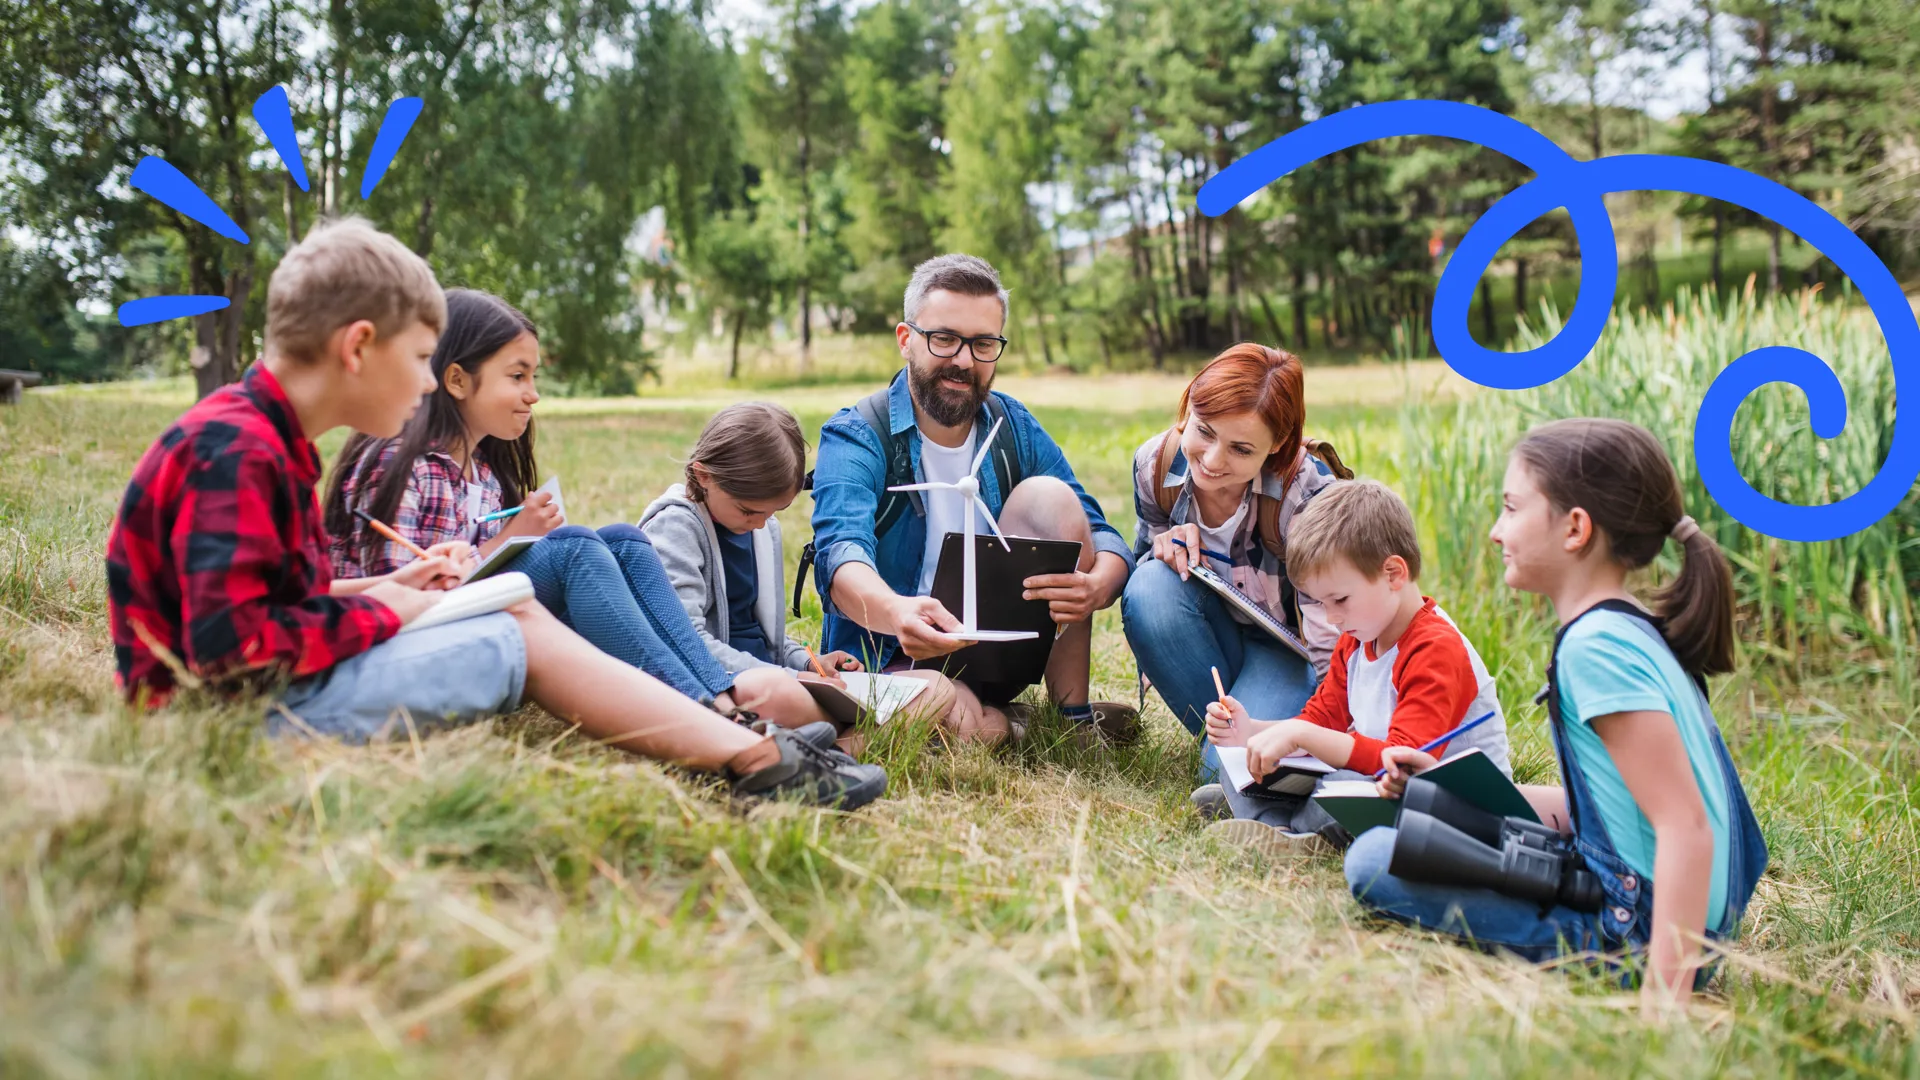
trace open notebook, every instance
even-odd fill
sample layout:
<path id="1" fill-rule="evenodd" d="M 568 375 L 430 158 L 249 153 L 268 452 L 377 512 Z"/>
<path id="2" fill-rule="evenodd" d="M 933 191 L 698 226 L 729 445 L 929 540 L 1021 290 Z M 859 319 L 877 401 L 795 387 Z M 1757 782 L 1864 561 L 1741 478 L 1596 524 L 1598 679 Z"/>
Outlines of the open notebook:
<path id="1" fill-rule="evenodd" d="M 1455 754 L 1419 775 L 1486 812 L 1537 822 L 1538 816 L 1516 785 L 1478 747 Z M 1319 788 L 1313 799 L 1355 837 L 1376 826 L 1389 826 L 1395 824 L 1400 802 L 1381 797 L 1371 781 L 1332 781 Z"/>
<path id="2" fill-rule="evenodd" d="M 859 714 L 863 709 L 872 713 L 877 724 L 885 724 L 916 698 L 928 684 L 926 680 L 904 676 L 858 672 L 839 672 L 838 676 L 846 685 L 845 690 L 803 672 L 800 681 L 842 732 L 849 730 L 857 723 Z"/>
<path id="3" fill-rule="evenodd" d="M 1299 752 L 1282 759 L 1278 766 L 1264 778 L 1257 780 L 1251 775 L 1247 762 L 1247 749 L 1243 746 L 1226 747 L 1215 746 L 1226 781 L 1241 793 L 1267 795 L 1311 795 L 1322 776 L 1334 771 L 1332 767 L 1303 752 Z"/>
<path id="4" fill-rule="evenodd" d="M 407 633 L 499 611 L 534 597 L 534 590 L 530 578 L 524 573 L 509 571 L 447 591 L 436 604 L 401 628 L 400 633 Z"/>

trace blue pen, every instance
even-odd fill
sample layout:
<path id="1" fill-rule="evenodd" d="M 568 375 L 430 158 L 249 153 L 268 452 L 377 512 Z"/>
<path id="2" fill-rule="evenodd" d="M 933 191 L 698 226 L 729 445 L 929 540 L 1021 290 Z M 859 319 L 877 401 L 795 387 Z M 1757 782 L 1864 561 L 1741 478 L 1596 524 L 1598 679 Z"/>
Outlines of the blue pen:
<path id="1" fill-rule="evenodd" d="M 1232 556 L 1202 546 L 1200 550 L 1203 556 L 1216 559 L 1231 565 L 1232 561 Z M 1188 546 L 1183 540 L 1177 538 L 1172 538 L 1171 542 L 1187 550 Z"/>
<path id="2" fill-rule="evenodd" d="M 1496 711 L 1490 711 L 1479 717 L 1464 723 L 1452 730 L 1418 748 L 1420 753 L 1427 753 L 1496 716 Z M 1384 767 L 1374 774 L 1375 781 L 1382 778 L 1387 771 Z"/>
<path id="3" fill-rule="evenodd" d="M 476 524 L 490 522 L 511 517 L 522 511 L 523 507 L 518 506 L 510 508 L 503 509 L 478 518 Z"/>

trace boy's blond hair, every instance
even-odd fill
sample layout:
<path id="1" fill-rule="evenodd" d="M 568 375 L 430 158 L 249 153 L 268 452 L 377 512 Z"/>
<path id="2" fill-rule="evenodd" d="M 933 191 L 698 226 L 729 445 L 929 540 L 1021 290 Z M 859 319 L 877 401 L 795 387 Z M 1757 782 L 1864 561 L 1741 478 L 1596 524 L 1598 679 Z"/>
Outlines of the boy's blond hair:
<path id="1" fill-rule="evenodd" d="M 443 292 L 426 262 L 397 239 L 374 228 L 365 219 L 350 217 L 319 223 L 281 259 L 269 282 L 266 325 L 267 351 L 308 363 L 318 358 L 331 335 L 341 327 L 360 320 L 371 321 L 380 340 L 401 332 L 417 321 L 441 332 L 447 318 Z"/>
<path id="2" fill-rule="evenodd" d="M 1422 566 L 1415 524 L 1407 505 L 1393 490 L 1374 480 L 1340 480 L 1319 491 L 1293 519 L 1286 535 L 1286 564 L 1289 577 L 1295 582 L 1331 567 L 1336 560 L 1347 560 L 1370 581 L 1377 580 L 1387 557 L 1398 555 L 1406 562 L 1410 579 L 1417 580 Z"/>

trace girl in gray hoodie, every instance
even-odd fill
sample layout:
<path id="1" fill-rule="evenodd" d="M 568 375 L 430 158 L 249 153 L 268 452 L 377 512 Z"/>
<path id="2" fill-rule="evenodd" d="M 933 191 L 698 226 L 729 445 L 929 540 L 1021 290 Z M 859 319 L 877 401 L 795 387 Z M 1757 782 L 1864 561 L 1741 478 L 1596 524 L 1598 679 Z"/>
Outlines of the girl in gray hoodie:
<path id="1" fill-rule="evenodd" d="M 650 540 L 698 635 L 716 660 L 732 674 L 774 667 L 797 673 L 812 670 L 807 647 L 787 637 L 782 601 L 785 595 L 784 558 L 780 525 L 775 514 L 793 504 L 803 485 L 808 447 L 794 414 L 779 405 L 751 401 L 722 408 L 705 426 L 687 463 L 684 483 L 676 483 L 645 509 L 638 524 Z M 952 685 L 938 672 L 908 672 L 935 684 L 923 692 L 923 705 L 951 700 Z M 821 667 L 831 672 L 862 670 L 858 658 L 838 650 L 818 656 Z M 811 701 L 796 681 L 794 689 Z"/>

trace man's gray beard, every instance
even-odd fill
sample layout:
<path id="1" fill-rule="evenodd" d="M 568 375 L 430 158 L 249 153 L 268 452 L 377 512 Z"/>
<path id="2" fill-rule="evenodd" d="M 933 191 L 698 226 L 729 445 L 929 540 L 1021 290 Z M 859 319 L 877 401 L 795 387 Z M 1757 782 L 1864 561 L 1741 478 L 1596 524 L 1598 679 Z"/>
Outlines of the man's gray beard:
<path id="1" fill-rule="evenodd" d="M 944 367 L 923 374 L 919 368 L 909 364 L 910 387 L 915 402 L 935 422 L 946 427 L 957 427 L 971 420 L 983 405 L 990 390 L 991 380 L 984 387 L 975 379 L 973 391 L 965 401 L 956 400 L 940 381 L 941 373 L 948 369 Z"/>

